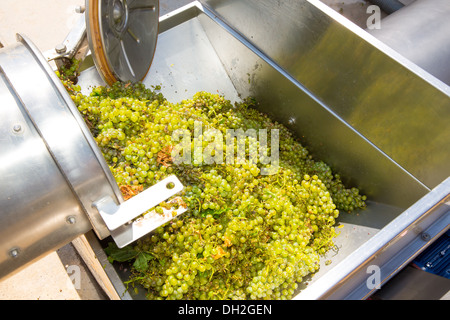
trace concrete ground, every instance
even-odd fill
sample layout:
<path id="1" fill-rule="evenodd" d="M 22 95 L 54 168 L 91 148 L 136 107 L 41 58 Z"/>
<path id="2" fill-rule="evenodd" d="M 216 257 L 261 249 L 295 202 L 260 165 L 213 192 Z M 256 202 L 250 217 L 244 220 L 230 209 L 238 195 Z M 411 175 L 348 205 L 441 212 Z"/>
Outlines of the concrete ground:
<path id="1" fill-rule="evenodd" d="M 8 278 L 0 281 L 0 299 L 7 300 L 13 299 L 68 300 L 93 300 L 108 299 L 91 274 L 71 243 L 54 252 L 50 253 L 46 256 L 28 267 Z M 3 0 L 0 9 L 0 41 L 4 47 L 16 43 L 16 33 L 25 34 L 43 52 L 49 50 L 62 41 L 71 29 L 79 16 L 75 11 L 76 7 L 84 4 L 85 0 L 39 0 Z M 365 10 L 368 4 L 366 0 L 321 0 L 325 3 L 363 28 L 367 18 Z M 160 0 L 161 16 L 192 1 L 190 0 Z M 81 277 L 77 281 L 73 281 L 73 272 L 80 272 Z M 401 0 L 406 4 L 414 0 Z"/>

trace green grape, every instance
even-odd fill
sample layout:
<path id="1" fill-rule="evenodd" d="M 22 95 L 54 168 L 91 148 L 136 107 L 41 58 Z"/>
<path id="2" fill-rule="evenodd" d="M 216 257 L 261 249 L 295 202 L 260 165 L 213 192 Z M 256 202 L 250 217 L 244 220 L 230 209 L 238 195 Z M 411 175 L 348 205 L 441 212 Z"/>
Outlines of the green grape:
<path id="1" fill-rule="evenodd" d="M 200 92 L 178 103 L 170 103 L 159 92 L 159 87 L 147 88 L 141 83 L 116 83 L 110 87 L 94 87 L 89 95 L 84 95 L 69 80 L 61 79 L 86 122 L 122 192 L 130 197 L 151 186 L 171 174 L 175 174 L 185 186 L 181 194 L 188 211 L 140 239 L 131 247 L 138 253 L 143 252 L 151 257 L 145 270 L 133 268 L 128 284 L 145 287 L 148 299 L 290 299 L 297 290 L 298 283 L 318 270 L 320 257 L 334 246 L 333 241 L 337 233 L 334 226 L 341 211 L 351 211 L 364 208 L 366 197 L 360 194 L 358 189 L 345 187 L 339 175 L 332 172 L 331 168 L 323 162 L 312 158 L 308 151 L 288 129 L 259 112 L 255 100 L 247 99 L 234 105 L 218 94 Z M 261 174 L 264 164 L 249 162 L 250 144 L 243 145 L 246 157 L 242 163 L 208 163 L 199 158 L 197 164 L 173 164 L 169 151 L 178 142 L 172 141 L 172 133 L 178 129 L 186 129 L 193 135 L 197 121 L 205 128 L 217 129 L 225 138 L 228 129 L 279 129 L 279 170 L 270 176 Z M 162 203 L 154 210 L 160 213 L 170 204 Z M 193 141 L 191 151 L 195 151 Z"/>

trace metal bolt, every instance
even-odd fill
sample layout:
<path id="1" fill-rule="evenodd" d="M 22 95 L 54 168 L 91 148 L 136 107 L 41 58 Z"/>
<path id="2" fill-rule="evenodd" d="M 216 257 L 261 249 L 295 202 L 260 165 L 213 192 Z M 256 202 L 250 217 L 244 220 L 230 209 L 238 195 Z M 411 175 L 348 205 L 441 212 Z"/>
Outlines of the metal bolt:
<path id="1" fill-rule="evenodd" d="M 428 233 L 424 232 L 421 234 L 421 236 L 422 240 L 427 241 L 428 241 L 432 238 L 431 237 Z"/>
<path id="2" fill-rule="evenodd" d="M 123 4 L 119 1 L 115 1 L 113 7 L 112 15 L 115 23 L 118 24 L 121 22 L 122 18 L 124 15 L 125 14 Z"/>
<path id="3" fill-rule="evenodd" d="M 78 5 L 75 9 L 75 12 L 78 13 L 84 13 L 85 11 L 85 6 L 83 5 L 79 6 Z"/>
<path id="4" fill-rule="evenodd" d="M 57 45 L 56 44 L 55 50 L 58 54 L 62 54 L 66 52 L 67 48 L 65 44 L 61 43 Z"/>
<path id="5" fill-rule="evenodd" d="M 73 216 L 68 216 L 66 220 L 67 222 L 67 223 L 71 224 L 75 224 L 76 222 L 76 218 Z"/>
<path id="6" fill-rule="evenodd" d="M 13 130 L 15 133 L 19 133 L 22 129 L 21 125 L 20 124 L 16 124 L 13 126 Z"/>
<path id="7" fill-rule="evenodd" d="M 19 249 L 15 248 L 11 249 L 9 253 L 12 258 L 16 258 L 19 254 Z"/>

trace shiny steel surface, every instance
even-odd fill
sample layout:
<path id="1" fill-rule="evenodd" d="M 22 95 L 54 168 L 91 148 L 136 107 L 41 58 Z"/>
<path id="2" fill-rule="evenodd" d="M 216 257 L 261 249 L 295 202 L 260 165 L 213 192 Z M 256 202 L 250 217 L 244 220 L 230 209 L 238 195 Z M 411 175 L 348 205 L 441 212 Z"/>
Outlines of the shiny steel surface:
<path id="1" fill-rule="evenodd" d="M 448 85 L 450 85 L 450 37 L 449 33 L 450 27 L 450 2 L 447 0 L 416 0 L 416 1 L 381 20 L 381 29 L 366 30 L 372 35 L 420 67 Z"/>
<path id="2" fill-rule="evenodd" d="M 169 176 L 142 192 L 119 205 L 116 204 L 114 200 L 109 197 L 106 197 L 97 201 L 92 204 L 100 213 L 105 223 L 110 230 L 113 230 L 130 221 L 156 205 L 174 195 L 182 190 L 183 186 L 176 176 Z M 169 184 L 173 185 L 169 188 Z"/>
<path id="3" fill-rule="evenodd" d="M 445 179 L 449 168 L 448 148 L 442 147 L 449 144 L 449 131 L 447 127 L 449 111 L 448 89 L 442 83 L 381 44 L 377 48 L 356 33 L 341 26 L 307 2 L 294 2 L 286 1 L 272 5 L 264 1 L 206 1 L 205 12 L 213 8 L 210 18 L 218 16 L 223 19 L 215 22 L 199 17 L 229 76 L 240 94 L 255 96 L 261 103 L 261 109 L 296 132 L 317 156 L 347 177 L 350 183 L 357 185 L 376 203 L 369 203 L 367 211 L 351 217 L 341 213 L 340 221 L 349 228 L 336 239 L 336 243 L 342 245 L 329 266 L 321 265 L 321 270 L 314 276 L 307 289 L 297 299 L 345 297 L 326 293 L 341 289 L 334 279 L 343 279 L 345 290 L 353 290 L 352 286 L 361 285 L 348 297 L 359 300 L 367 295 L 365 283 L 350 275 L 366 258 L 369 262 L 379 254 L 373 254 L 380 245 L 387 254 L 378 262 L 383 269 L 385 280 L 403 266 L 422 246 L 416 235 L 417 228 L 429 229 L 434 236 L 448 228 L 448 217 L 442 209 L 426 215 L 423 202 L 415 206 L 416 214 L 412 219 L 410 211 L 402 213 L 391 209 L 387 210 L 390 206 L 405 208 L 411 205 L 427 192 L 428 188 L 415 178 L 424 177 L 420 172 L 428 172 L 426 178 Z M 416 139 L 420 131 L 421 139 L 428 139 L 427 147 L 436 149 L 435 154 L 418 155 L 430 162 L 421 162 L 420 171 L 409 172 L 411 162 L 398 162 L 399 158 L 394 158 L 365 133 L 366 127 L 351 120 L 343 111 L 343 103 L 353 105 L 363 97 L 376 104 L 376 98 L 387 99 L 397 87 L 387 89 L 378 79 L 375 83 L 352 81 L 347 84 L 348 76 L 372 81 L 373 72 L 387 72 L 396 78 L 406 77 L 401 81 L 407 90 L 395 92 L 397 96 L 391 103 L 375 107 L 370 104 L 357 105 L 355 112 L 372 115 L 373 122 L 398 112 L 397 121 L 392 127 L 376 127 L 392 140 L 387 142 L 413 157 L 423 142 Z M 368 56 L 373 58 L 365 68 L 353 69 L 361 48 L 369 49 Z M 382 217 L 388 210 L 397 216 L 394 223 Z M 374 97 L 368 90 L 358 91 L 363 84 L 377 89 Z M 406 235 L 402 242 L 390 243 L 391 237 Z M 415 109 L 400 112 L 404 103 L 413 104 Z M 341 48 L 343 40 L 346 45 L 352 36 L 356 46 Z M 362 268 L 358 278 L 366 280 L 369 274 Z M 402 229 L 405 220 L 413 224 L 414 229 Z M 412 102 L 410 85 L 418 85 L 414 97 Z M 425 97 L 439 106 L 440 113 L 426 101 Z M 439 190 L 449 193 L 448 183 Z M 365 228 L 376 225 L 379 232 Z M 432 197 L 429 204 L 441 201 Z M 391 70 L 386 70 L 383 63 L 388 63 Z M 403 250 L 402 254 L 395 257 L 397 250 Z M 306 42 L 311 41 L 310 47 L 304 48 Z M 390 205 L 383 208 L 378 202 Z M 238 45 L 236 38 L 246 46 Z M 279 38 L 274 33 L 286 35 Z M 426 96 L 418 98 L 419 92 Z M 418 219 L 425 214 L 427 219 Z M 271 25 L 278 25 L 269 31 Z M 322 81 L 313 84 L 314 79 Z M 392 132 L 398 133 L 394 139 Z M 371 235 L 361 238 L 362 234 Z"/>
<path id="4" fill-rule="evenodd" d="M 179 210 L 176 215 L 172 215 L 172 209 L 169 214 L 159 215 L 154 212 L 147 213 L 143 219 L 133 220 L 155 206 L 173 196 L 184 189 L 183 185 L 176 176 L 171 175 L 136 195 L 119 205 L 118 206 L 111 197 L 107 196 L 93 203 L 92 206 L 98 210 L 104 222 L 110 231 L 112 236 L 119 248 L 123 247 L 152 231 L 164 223 L 168 222 L 178 214 L 186 211 Z"/>
<path id="5" fill-rule="evenodd" d="M 86 24 L 89 43 L 96 64 L 106 82 L 110 84 L 118 80 L 135 82 L 143 79 L 151 65 L 157 41 L 159 10 L 159 0 L 114 0 L 110 1 L 86 0 Z"/>
<path id="6" fill-rule="evenodd" d="M 109 235 L 109 231 L 104 224 L 96 209 L 92 207 L 92 203 L 102 197 L 109 196 L 120 203 L 124 202 L 121 193 L 97 145 L 84 121 L 63 85 L 38 51 L 33 46 L 30 41 L 23 41 L 39 63 L 26 68 L 36 77 L 25 82 L 21 73 L 17 73 L 14 88 L 21 98 L 45 142 L 72 189 L 78 198 L 99 237 L 103 238 Z M 42 100 L 38 99 L 32 88 L 37 83 L 48 86 L 46 90 L 39 90 Z M 4 70 L 13 65 L 5 63 Z"/>
<path id="7" fill-rule="evenodd" d="M 0 110 L 0 147 L 1 151 L 0 156 L 2 165 L 0 171 L 0 278 L 12 273 L 46 252 L 57 249 L 77 236 L 91 229 L 90 223 L 48 149 L 48 145 L 34 125 L 34 119 L 30 118 L 27 103 L 31 98 L 37 108 L 44 108 L 48 105 L 54 104 L 58 108 L 62 103 L 60 99 L 48 100 L 53 98 L 49 92 L 53 90 L 47 81 L 28 84 L 42 75 L 42 70 L 35 70 L 34 57 L 22 42 L 0 51 L 0 99 L 2 103 Z M 64 129 L 57 133 L 63 143 L 65 142 Z M 18 82 L 25 82 L 19 86 Z"/>
<path id="8" fill-rule="evenodd" d="M 351 215 L 342 213 L 338 221 L 344 225 L 336 239 L 337 251 L 332 251 L 323 259 L 320 270 L 309 282 L 311 286 L 332 271 L 352 254 L 365 244 L 372 248 L 381 243 L 389 248 L 388 240 L 384 235 L 380 241 L 372 242 L 377 234 L 398 217 L 403 220 L 402 212 L 429 192 L 428 188 L 347 122 L 330 105 L 326 104 L 310 90 L 262 51 L 251 41 L 218 17 L 217 13 L 208 7 L 196 2 L 161 18 L 158 45 L 153 63 L 148 75 L 143 81 L 147 86 L 161 85 L 161 92 L 172 102 L 192 97 L 195 92 L 202 90 L 222 93 L 230 100 L 237 101 L 248 96 L 254 96 L 260 103 L 260 110 L 267 113 L 276 120 L 288 126 L 312 152 L 314 156 L 330 163 L 335 171 L 348 178 L 347 183 L 360 186 L 363 193 L 369 194 L 368 208 Z M 90 84 L 102 83 L 94 67 L 82 72 L 79 84 L 87 91 Z M 106 264 L 112 277 L 127 281 L 129 274 L 123 270 L 111 268 L 106 259 L 101 261 Z M 388 230 L 395 235 L 402 230 L 401 225 L 396 224 Z M 130 297 L 134 299 L 146 299 L 143 295 L 129 291 Z M 275 42 L 280 41 L 277 37 L 271 40 Z M 331 265 L 324 262 L 330 259 Z M 228 1 L 229 6 L 234 1 Z"/>
<path id="9" fill-rule="evenodd" d="M 158 36 L 158 44 L 151 68 L 143 81 L 147 87 L 161 85 L 161 91 L 170 102 L 177 102 L 191 97 L 200 89 L 209 92 L 219 92 L 232 101 L 241 101 L 239 94 L 224 69 L 221 61 L 211 44 L 200 22 L 196 17 L 202 12 L 194 3 L 160 18 L 160 32 Z M 95 67 L 92 66 L 80 74 L 78 83 L 85 94 L 90 93 L 90 87 L 94 85 L 106 85 Z"/>
<path id="10" fill-rule="evenodd" d="M 4 107 L 0 109 L 1 121 L 0 132 L 3 136 L 0 140 L 3 164 L 0 172 L 0 278 L 10 274 L 51 250 L 56 249 L 93 228 L 99 238 L 104 239 L 114 230 L 120 244 L 125 245 L 153 230 L 156 221 L 149 219 L 140 221 L 138 228 L 119 228 L 125 223 L 181 190 L 183 186 L 176 177 L 171 177 L 128 201 L 124 201 L 112 174 L 86 124 L 59 78 L 33 44 L 23 36 L 17 35 L 18 43 L 0 51 L 0 98 Z M 108 205 L 101 206 L 103 199 L 108 199 Z"/>
<path id="11" fill-rule="evenodd" d="M 206 0 L 201 2 L 264 54 L 268 56 L 283 70 L 299 82 L 323 104 L 407 171 L 431 189 L 450 175 L 450 147 L 450 131 L 448 127 L 450 116 L 450 87 L 446 85 L 318 0 L 286 0 L 282 1 L 258 0 Z M 261 83 L 253 82 L 252 89 L 258 90 Z"/>
<path id="12" fill-rule="evenodd" d="M 92 207 L 92 202 L 102 197 L 109 196 L 119 202 L 123 201 L 121 194 L 109 169 L 85 123 L 63 85 L 47 62 L 32 43 L 22 36 L 18 35 L 18 44 L 0 50 L 0 62 L 2 81 L 2 120 L 2 156 L 4 160 L 0 175 L 0 203 L 2 208 L 0 212 L 1 239 L 0 260 L 1 266 L 0 278 L 49 251 L 54 250 L 94 227 L 99 237 L 104 238 L 110 234 L 96 209 Z"/>
<path id="13" fill-rule="evenodd" d="M 146 235 L 188 210 L 185 206 L 179 205 L 179 208 L 175 210 L 171 209 L 162 208 L 163 212 L 158 214 L 154 209 L 150 211 L 141 217 L 139 217 L 131 222 L 121 225 L 116 229 L 111 231 L 111 235 L 118 247 L 121 248 L 132 243 L 138 239 Z M 181 197 L 176 197 L 166 202 L 168 203 L 179 204 L 182 199 Z"/>
<path id="14" fill-rule="evenodd" d="M 297 295 L 295 299 L 331 299 L 336 300 L 351 299 L 361 299 L 369 297 L 377 288 L 371 286 L 370 277 L 373 273 L 373 266 L 377 267 L 379 280 L 378 286 L 381 286 L 397 273 L 418 255 L 430 244 L 449 229 L 450 225 L 450 177 L 449 177 L 381 230 L 368 241 L 362 245 L 327 273 L 321 277 L 312 285 Z"/>
<path id="15" fill-rule="evenodd" d="M 249 96 L 255 97 L 259 103 L 260 110 L 266 113 L 272 118 L 284 124 L 301 138 L 301 142 L 308 147 L 313 156 L 324 161 L 341 174 L 349 185 L 357 185 L 369 198 L 377 202 L 405 209 L 426 193 L 428 189 L 410 174 L 341 118 L 333 109 L 326 105 L 306 87 L 279 66 L 250 42 L 228 27 L 210 19 L 215 15 L 211 14 L 199 16 L 207 35 L 221 60 L 224 67 L 238 92 L 244 97 Z"/>
<path id="16" fill-rule="evenodd" d="M 55 250 L 91 228 L 89 221 L 79 205 L 48 151 L 47 147 L 32 123 L 19 99 L 15 98 L 15 94 L 10 83 L 2 70 L 0 77 L 0 97 L 2 104 L 0 111 L 1 124 L 0 129 L 0 160 L 2 164 L 0 179 L 0 278 L 12 273 L 28 263 L 39 257 L 42 253 Z M 75 223 L 70 225 L 67 221 L 69 217 L 75 218 Z M 20 124 L 20 132 L 12 130 Z M 3 51 L 0 55 L 0 61 L 4 61 Z M 13 252 L 18 252 L 14 257 Z"/>

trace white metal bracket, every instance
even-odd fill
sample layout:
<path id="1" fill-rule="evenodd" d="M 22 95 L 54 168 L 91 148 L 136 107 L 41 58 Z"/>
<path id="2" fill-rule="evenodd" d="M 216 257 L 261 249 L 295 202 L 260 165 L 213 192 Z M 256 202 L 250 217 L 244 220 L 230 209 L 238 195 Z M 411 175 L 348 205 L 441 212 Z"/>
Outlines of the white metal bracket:
<path id="1" fill-rule="evenodd" d="M 152 231 L 187 210 L 186 205 L 182 202 L 180 197 L 173 198 L 167 203 L 177 205 L 177 209 L 163 209 L 163 213 L 158 213 L 154 210 L 150 211 L 149 210 L 183 190 L 183 185 L 176 176 L 172 175 L 163 180 L 119 205 L 110 197 L 108 196 L 93 203 L 93 207 L 97 209 L 118 247 L 121 248 L 131 243 Z M 141 216 L 144 212 L 146 214 Z"/>

